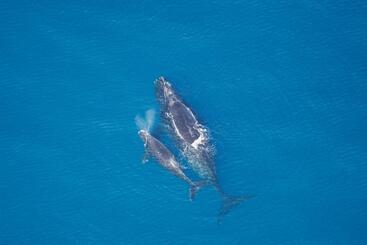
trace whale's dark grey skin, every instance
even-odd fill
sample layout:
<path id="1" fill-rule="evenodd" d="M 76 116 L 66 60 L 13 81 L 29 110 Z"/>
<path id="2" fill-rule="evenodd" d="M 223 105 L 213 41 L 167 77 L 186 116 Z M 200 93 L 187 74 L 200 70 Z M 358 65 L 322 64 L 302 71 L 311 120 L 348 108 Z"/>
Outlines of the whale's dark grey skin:
<path id="1" fill-rule="evenodd" d="M 181 166 L 174 156 L 167 147 L 156 138 L 150 134 L 145 130 L 140 130 L 138 133 L 140 137 L 143 141 L 146 152 L 146 154 L 143 160 L 144 163 L 147 162 L 146 156 L 147 154 L 151 156 L 156 159 L 159 164 L 168 170 L 172 173 L 186 182 L 190 187 L 190 201 L 194 198 L 197 192 L 202 186 L 206 184 L 204 181 L 194 182 L 189 178 L 185 174 L 182 169 Z"/>
<path id="2" fill-rule="evenodd" d="M 155 81 L 156 93 L 159 103 L 161 107 L 161 111 L 164 121 L 168 126 L 171 133 L 177 141 L 179 147 L 185 157 L 187 157 L 192 168 L 203 178 L 208 180 L 218 188 L 220 189 L 220 187 L 217 180 L 214 162 L 214 146 L 210 143 L 208 129 L 198 122 L 197 118 L 189 107 L 185 105 L 181 98 L 174 91 L 171 84 L 161 76 Z"/>
<path id="3" fill-rule="evenodd" d="M 183 101 L 174 90 L 171 84 L 164 77 L 159 77 L 155 82 L 156 94 L 160 107 L 163 120 L 168 127 L 171 134 L 176 140 L 178 146 L 183 154 L 187 159 L 190 165 L 197 174 L 212 184 L 221 195 L 223 199 L 222 208 L 219 215 L 221 217 L 230 211 L 229 210 L 241 202 L 241 201 L 249 198 L 249 196 L 234 197 L 225 193 L 219 184 L 214 163 L 215 151 L 214 147 L 210 140 L 209 132 L 207 128 L 199 122 L 197 118 L 192 111 Z"/>

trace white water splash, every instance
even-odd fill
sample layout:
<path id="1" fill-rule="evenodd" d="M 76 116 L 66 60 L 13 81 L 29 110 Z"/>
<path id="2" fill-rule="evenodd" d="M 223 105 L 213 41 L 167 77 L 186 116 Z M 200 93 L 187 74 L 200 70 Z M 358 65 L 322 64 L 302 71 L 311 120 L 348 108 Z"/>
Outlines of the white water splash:
<path id="1" fill-rule="evenodd" d="M 137 126 L 140 130 L 145 130 L 149 132 L 152 127 L 154 123 L 155 118 L 155 114 L 156 114 L 154 109 L 150 109 L 145 112 L 145 118 L 143 118 L 139 115 L 138 114 L 135 118 L 135 122 Z"/>
<path id="2" fill-rule="evenodd" d="M 154 109 L 150 109 L 145 112 L 145 118 L 147 125 L 147 130 L 149 131 L 153 125 L 155 118 L 155 114 L 156 114 Z"/>

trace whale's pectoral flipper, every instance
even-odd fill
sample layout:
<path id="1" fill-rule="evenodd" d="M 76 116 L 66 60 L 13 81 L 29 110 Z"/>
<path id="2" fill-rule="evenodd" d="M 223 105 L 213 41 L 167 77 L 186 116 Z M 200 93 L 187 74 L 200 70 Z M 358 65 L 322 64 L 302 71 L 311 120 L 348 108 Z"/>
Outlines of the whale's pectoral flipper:
<path id="1" fill-rule="evenodd" d="M 201 180 L 203 181 L 194 182 L 190 185 L 189 194 L 189 198 L 191 202 L 195 197 L 198 191 L 204 186 L 208 184 L 208 181 L 204 180 Z"/>
<path id="2" fill-rule="evenodd" d="M 142 163 L 144 164 L 148 163 L 149 160 L 151 156 L 150 155 L 149 151 L 145 149 L 142 159 Z"/>
<path id="3" fill-rule="evenodd" d="M 248 200 L 255 197 L 255 196 L 248 195 L 240 196 L 232 196 L 225 194 L 223 194 L 223 199 L 220 211 L 219 212 L 217 219 L 218 224 L 220 224 L 224 216 L 230 212 L 231 210 L 242 202 L 246 200 Z"/>

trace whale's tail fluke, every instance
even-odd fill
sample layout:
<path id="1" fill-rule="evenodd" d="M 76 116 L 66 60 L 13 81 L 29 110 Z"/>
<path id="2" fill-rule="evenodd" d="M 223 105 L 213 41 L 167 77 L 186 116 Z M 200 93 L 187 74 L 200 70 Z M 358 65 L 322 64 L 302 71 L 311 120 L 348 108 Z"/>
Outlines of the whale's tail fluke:
<path id="1" fill-rule="evenodd" d="M 189 198 L 191 202 L 195 197 L 198 191 L 204 186 L 208 184 L 208 182 L 204 180 L 202 181 L 192 182 L 192 184 L 190 184 L 189 194 Z"/>
<path id="2" fill-rule="evenodd" d="M 154 121 L 155 117 L 155 111 L 154 109 L 150 109 L 145 112 L 145 117 L 143 118 L 139 115 L 138 114 L 135 118 L 135 122 L 137 126 L 140 130 L 144 130 L 148 132 L 150 132 L 150 131 L 153 126 Z"/>
<path id="3" fill-rule="evenodd" d="M 222 198 L 223 198 L 221 207 L 217 218 L 218 224 L 221 223 L 221 222 L 225 215 L 229 213 L 233 208 L 237 206 L 244 201 L 247 200 L 254 198 L 255 196 L 248 195 L 238 196 L 233 196 L 223 193 L 222 194 Z"/>

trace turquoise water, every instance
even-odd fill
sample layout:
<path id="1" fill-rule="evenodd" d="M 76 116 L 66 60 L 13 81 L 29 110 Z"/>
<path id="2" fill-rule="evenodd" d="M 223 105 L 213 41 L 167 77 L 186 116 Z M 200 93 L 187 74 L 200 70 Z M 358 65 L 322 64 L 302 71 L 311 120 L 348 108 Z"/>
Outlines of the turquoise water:
<path id="1" fill-rule="evenodd" d="M 0 5 L 0 245 L 31 244 L 321 244 L 367 244 L 367 202 L 367 109 L 367 5 L 362 1 L 217 1 L 3 1 Z M 158 109 L 152 83 L 160 75 L 166 76 L 211 132 L 217 149 L 217 171 L 224 189 L 232 194 L 252 194 L 257 196 L 234 209 L 218 227 L 216 217 L 220 203 L 219 195 L 209 187 L 201 191 L 193 203 L 188 200 L 187 186 L 153 162 L 142 166 L 143 146 L 137 134 L 134 117 L 150 108 Z M 168 137 L 161 135 L 161 139 L 176 152 Z"/>

